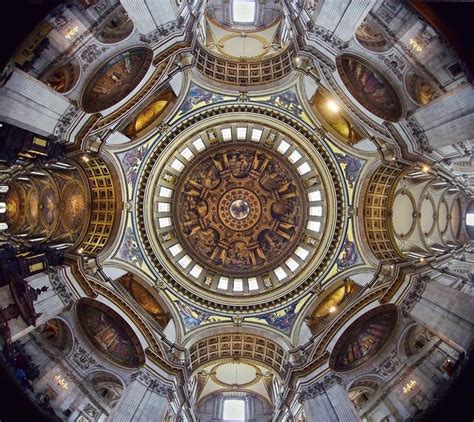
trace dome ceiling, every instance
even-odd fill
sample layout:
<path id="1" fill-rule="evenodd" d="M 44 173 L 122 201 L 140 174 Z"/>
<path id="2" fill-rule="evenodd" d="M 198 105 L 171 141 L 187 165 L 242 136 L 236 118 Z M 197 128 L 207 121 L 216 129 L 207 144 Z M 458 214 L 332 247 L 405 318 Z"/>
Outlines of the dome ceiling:
<path id="1" fill-rule="evenodd" d="M 159 144 L 159 149 L 148 155 L 140 183 L 144 195 L 143 204 L 138 206 L 142 240 L 149 257 L 177 281 L 170 284 L 172 289 L 200 298 L 200 306 L 210 299 L 217 304 L 224 300 L 226 307 L 221 310 L 245 309 L 265 300 L 265 306 L 271 305 L 268 299 L 303 293 L 310 285 L 309 274 L 317 267 L 320 272 L 329 271 L 329 264 L 336 259 L 334 247 L 342 240 L 335 233 L 337 221 L 342 221 L 341 201 L 335 203 L 334 198 L 343 192 L 333 183 L 340 177 L 329 151 L 320 138 L 312 144 L 294 129 L 283 128 L 271 119 L 248 114 L 245 122 L 234 116 L 227 125 L 202 122 L 183 138 L 179 133 Z M 233 299 L 236 294 L 240 297 L 238 304 Z M 295 284 L 300 285 L 301 291 L 293 289 Z M 164 152 L 159 151 L 170 141 Z"/>
<path id="2" fill-rule="evenodd" d="M 232 144 L 208 149 L 204 154 L 199 154 L 179 178 L 174 196 L 172 213 L 176 223 L 176 231 L 179 239 L 202 266 L 219 274 L 236 277 L 240 275 L 255 276 L 275 267 L 288 258 L 295 249 L 307 222 L 305 193 L 299 176 L 289 161 L 275 154 L 272 150 L 251 145 Z"/>
<path id="3" fill-rule="evenodd" d="M 68 2 L 56 10 L 23 45 L 0 85 L 0 141 L 0 153 L 0 180 L 0 234 L 7 240 L 0 250 L 0 276 L 6 268 L 11 276 L 0 282 L 0 316 L 4 314 L 13 339 L 27 338 L 26 347 L 53 348 L 55 360 L 47 352 L 40 362 L 57 382 L 50 385 L 58 398 L 53 407 L 99 420 L 146 419 L 150 415 L 157 420 L 219 420 L 226 400 L 242 400 L 248 420 L 312 420 L 323 411 L 327 420 L 398 419 L 447 377 L 425 377 L 419 374 L 451 371 L 469 348 L 474 320 L 469 316 L 470 274 L 465 213 L 473 192 L 463 172 L 469 172 L 471 111 L 445 105 L 469 103 L 474 98 L 464 75 L 456 77 L 456 59 L 427 24 L 396 1 L 349 2 L 344 9 L 330 1 L 210 0 L 203 2 L 128 0 Z M 87 390 L 84 400 L 68 399 Z"/>

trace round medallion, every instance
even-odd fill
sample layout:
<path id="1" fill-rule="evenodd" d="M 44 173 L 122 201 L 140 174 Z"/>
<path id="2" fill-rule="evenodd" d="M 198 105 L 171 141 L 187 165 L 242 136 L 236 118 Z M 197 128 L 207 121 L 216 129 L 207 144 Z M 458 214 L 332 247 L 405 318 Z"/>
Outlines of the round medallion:
<path id="1" fill-rule="evenodd" d="M 194 258 L 204 267 L 221 274 L 231 276 L 259 274 L 275 266 L 286 259 L 293 251 L 299 242 L 306 223 L 306 207 L 305 192 L 299 177 L 289 162 L 266 147 L 242 144 L 212 148 L 199 155 L 183 173 L 178 182 L 177 193 L 174 197 L 173 212 L 175 219 L 178 238 Z"/>

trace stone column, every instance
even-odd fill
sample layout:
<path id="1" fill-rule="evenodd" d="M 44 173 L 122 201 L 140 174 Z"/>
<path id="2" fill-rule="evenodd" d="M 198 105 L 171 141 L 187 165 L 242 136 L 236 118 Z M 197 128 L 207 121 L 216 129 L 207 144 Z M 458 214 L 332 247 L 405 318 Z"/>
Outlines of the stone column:
<path id="1" fill-rule="evenodd" d="M 418 280 L 414 291 L 409 294 L 403 305 L 407 313 L 416 321 L 434 333 L 440 338 L 450 344 L 454 343 L 459 348 L 468 350 L 473 340 L 474 326 L 474 308 L 472 305 L 472 300 L 470 296 L 454 289 L 443 285 L 433 280 L 423 278 Z"/>
<path id="2" fill-rule="evenodd" d="M 107 419 L 109 422 L 128 422 L 134 420 L 145 422 L 149 422 L 162 421 L 168 409 L 169 403 L 167 398 L 171 390 L 171 386 L 160 381 L 145 370 L 141 370 L 131 376 L 131 381 L 127 386 L 117 404 Z"/>
<path id="3" fill-rule="evenodd" d="M 172 8 L 170 0 L 163 0 L 159 1 L 153 0 L 121 0 L 122 5 L 126 10 L 128 15 L 140 33 L 145 35 L 153 31 L 159 27 L 171 21 L 176 20 L 176 13 Z"/>
<path id="4" fill-rule="evenodd" d="M 425 106 L 420 108 L 414 113 L 413 117 L 423 130 L 429 142 L 430 146 L 434 149 L 449 145 L 471 140 L 474 132 L 474 87 L 470 84 L 466 84 L 434 100 Z"/>
<path id="5" fill-rule="evenodd" d="M 350 400 L 347 392 L 340 382 L 340 378 L 334 375 L 326 376 L 322 381 L 313 384 L 302 391 L 301 398 L 304 402 L 303 406 L 309 422 L 355 422 L 360 420 L 356 410 Z"/>
<path id="6" fill-rule="evenodd" d="M 331 32 L 334 36 L 344 41 L 349 41 L 354 35 L 356 30 L 375 4 L 375 0 L 359 0 L 355 1 L 347 0 L 325 0 L 322 5 L 313 17 L 314 24 L 324 28 Z"/>
<path id="7" fill-rule="evenodd" d="M 13 125 L 43 136 L 49 136 L 53 134 L 56 126 L 61 118 L 66 112 L 70 106 L 70 102 L 66 97 L 50 88 L 44 83 L 36 79 L 19 69 L 15 69 L 8 79 L 4 86 L 0 90 L 0 120 Z"/>

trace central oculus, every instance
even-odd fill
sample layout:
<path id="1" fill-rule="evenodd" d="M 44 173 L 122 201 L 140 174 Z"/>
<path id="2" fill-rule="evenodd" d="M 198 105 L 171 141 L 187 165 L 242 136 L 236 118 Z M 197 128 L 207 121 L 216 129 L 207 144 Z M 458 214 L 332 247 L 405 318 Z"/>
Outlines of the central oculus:
<path id="1" fill-rule="evenodd" d="M 212 147 L 198 155 L 179 177 L 176 192 L 173 198 L 173 212 L 177 236 L 187 251 L 205 268 L 219 274 L 231 276 L 248 276 L 259 275 L 276 267 L 286 260 L 296 248 L 302 237 L 307 218 L 305 192 L 301 179 L 288 159 L 263 146 L 239 145 Z"/>
<path id="2" fill-rule="evenodd" d="M 249 216 L 250 211 L 250 207 L 248 202 L 242 199 L 237 199 L 230 204 L 230 208 L 229 209 L 230 213 L 235 219 L 240 220 L 244 219 Z"/>

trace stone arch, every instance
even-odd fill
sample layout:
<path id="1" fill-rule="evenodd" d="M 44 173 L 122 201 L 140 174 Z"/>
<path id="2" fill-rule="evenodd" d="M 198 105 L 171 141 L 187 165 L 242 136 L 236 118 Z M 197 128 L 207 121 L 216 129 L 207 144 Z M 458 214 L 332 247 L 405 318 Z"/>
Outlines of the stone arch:
<path id="1" fill-rule="evenodd" d="M 57 317 L 47 321 L 37 329 L 41 338 L 42 338 L 52 347 L 65 355 L 69 355 L 73 349 L 74 345 L 74 338 L 71 327 L 63 318 Z"/>
<path id="2" fill-rule="evenodd" d="M 124 8 L 120 5 L 111 13 L 107 17 L 96 34 L 96 38 L 101 42 L 105 44 L 114 44 L 122 42 L 132 34 L 134 30 L 134 25 L 132 20 L 128 16 Z"/>
<path id="3" fill-rule="evenodd" d="M 430 341 L 434 335 L 434 334 L 420 324 L 413 323 L 406 327 L 402 333 L 398 342 L 397 348 L 400 356 L 405 356 L 409 358 L 421 352 Z"/>
<path id="4" fill-rule="evenodd" d="M 383 381 L 371 376 L 367 376 L 358 378 L 351 383 L 348 388 L 348 392 L 349 398 L 357 410 L 360 410 L 371 398 L 375 396 Z"/>
<path id="5" fill-rule="evenodd" d="M 93 389 L 97 396 L 103 403 L 112 408 L 116 405 L 122 394 L 125 388 L 125 384 L 121 378 L 113 372 L 106 370 L 97 370 L 89 373 L 86 378 L 91 384 Z"/>

